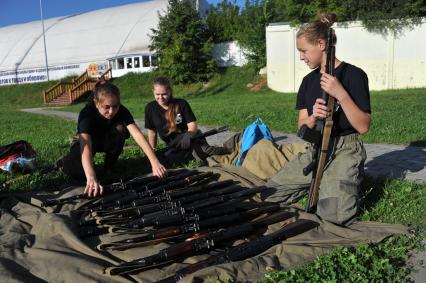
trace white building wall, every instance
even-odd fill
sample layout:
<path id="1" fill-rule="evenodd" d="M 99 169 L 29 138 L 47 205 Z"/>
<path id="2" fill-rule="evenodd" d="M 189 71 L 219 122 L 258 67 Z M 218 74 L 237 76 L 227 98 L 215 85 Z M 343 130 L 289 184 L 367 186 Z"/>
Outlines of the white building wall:
<path id="1" fill-rule="evenodd" d="M 212 56 L 215 60 L 219 67 L 242 66 L 246 64 L 248 60 L 244 54 L 244 52 L 236 41 L 226 42 L 215 44 L 212 52 Z"/>
<path id="2" fill-rule="evenodd" d="M 426 87 L 426 48 L 422 48 L 426 45 L 426 20 L 422 25 L 403 32 L 400 36 L 396 37 L 392 34 L 386 36 L 369 32 L 358 22 L 350 23 L 346 26 L 335 26 L 335 31 L 337 36 L 336 57 L 361 68 L 368 74 L 370 90 L 378 90 L 400 88 Z M 267 65 L 268 85 L 271 89 L 282 92 L 296 92 L 304 76 L 311 71 L 300 59 L 295 43 L 295 37 L 297 29 L 286 24 L 274 25 L 266 27 Z"/>

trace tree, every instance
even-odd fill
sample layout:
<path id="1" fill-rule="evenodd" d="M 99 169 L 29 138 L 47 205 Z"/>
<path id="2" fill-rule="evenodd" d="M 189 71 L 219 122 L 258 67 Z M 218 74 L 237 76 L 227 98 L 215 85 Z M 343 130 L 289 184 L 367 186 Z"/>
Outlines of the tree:
<path id="1" fill-rule="evenodd" d="M 210 35 L 212 36 L 213 42 L 218 43 L 235 40 L 239 31 L 240 27 L 240 10 L 235 1 L 231 3 L 229 0 L 224 0 L 215 6 L 211 6 L 208 11 L 206 17 L 206 23 L 208 27 Z"/>
<path id="2" fill-rule="evenodd" d="M 159 23 L 157 29 L 151 29 L 152 32 L 150 49 L 155 52 L 159 60 L 158 69 L 167 75 L 176 83 L 182 83 L 207 80 L 214 70 L 215 66 L 215 62 L 211 57 L 211 53 L 213 46 L 212 40 L 209 38 L 206 26 L 190 0 L 168 0 L 167 14 L 163 15 L 159 14 Z"/>
<path id="3" fill-rule="evenodd" d="M 361 0 L 357 1 L 353 0 L 345 0 L 345 9 L 348 16 L 345 20 L 360 20 L 367 29 L 374 32 L 385 33 L 390 32 L 401 33 L 406 28 L 411 28 L 421 23 L 422 17 L 426 17 L 426 2 L 423 0 L 372 0 Z"/>
<path id="4" fill-rule="evenodd" d="M 385 33 L 391 31 L 396 33 L 400 32 L 405 28 L 411 28 L 421 22 L 421 18 L 426 16 L 426 5 L 424 0 L 327 0 L 316 0 L 312 1 L 300 0 L 277 0 L 283 2 L 286 13 L 286 17 L 294 24 L 314 21 L 321 12 L 335 12 L 339 21 L 350 21 L 359 20 L 369 30 L 374 32 Z"/>

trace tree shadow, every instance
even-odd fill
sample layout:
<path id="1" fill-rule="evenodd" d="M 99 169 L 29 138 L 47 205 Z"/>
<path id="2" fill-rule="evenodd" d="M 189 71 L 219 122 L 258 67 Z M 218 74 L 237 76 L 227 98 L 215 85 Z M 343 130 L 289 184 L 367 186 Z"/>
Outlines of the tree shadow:
<path id="1" fill-rule="evenodd" d="M 425 140 L 413 142 L 401 150 L 394 150 L 375 157 L 365 164 L 365 171 L 368 176 L 379 176 L 391 179 L 407 179 L 407 174 L 418 172 L 425 169 L 426 165 L 426 148 L 416 146 L 419 145 L 426 144 Z M 412 175 L 409 180 L 413 180 Z"/>

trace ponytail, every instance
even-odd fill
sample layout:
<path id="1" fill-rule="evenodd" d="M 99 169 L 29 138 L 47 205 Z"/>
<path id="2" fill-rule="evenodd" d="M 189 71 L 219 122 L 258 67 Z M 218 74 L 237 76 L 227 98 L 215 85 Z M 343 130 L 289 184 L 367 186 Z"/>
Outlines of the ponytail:
<path id="1" fill-rule="evenodd" d="M 319 15 L 319 19 L 311 23 L 307 23 L 302 25 L 297 33 L 296 37 L 298 38 L 302 36 L 306 38 L 309 43 L 315 44 L 319 39 L 327 40 L 328 31 L 331 26 L 336 22 L 337 18 L 336 13 L 323 13 Z M 334 34 L 334 42 L 336 42 L 336 38 Z"/>

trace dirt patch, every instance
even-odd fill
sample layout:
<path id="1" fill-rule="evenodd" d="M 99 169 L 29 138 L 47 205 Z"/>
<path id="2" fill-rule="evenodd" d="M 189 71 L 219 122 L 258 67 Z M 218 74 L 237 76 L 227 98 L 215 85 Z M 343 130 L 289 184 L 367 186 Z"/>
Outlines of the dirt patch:
<path id="1" fill-rule="evenodd" d="M 247 87 L 250 91 L 255 92 L 259 91 L 267 87 L 267 80 L 266 76 L 261 76 L 256 82 L 247 84 Z"/>

